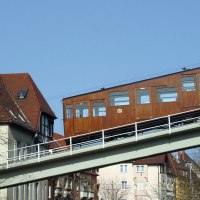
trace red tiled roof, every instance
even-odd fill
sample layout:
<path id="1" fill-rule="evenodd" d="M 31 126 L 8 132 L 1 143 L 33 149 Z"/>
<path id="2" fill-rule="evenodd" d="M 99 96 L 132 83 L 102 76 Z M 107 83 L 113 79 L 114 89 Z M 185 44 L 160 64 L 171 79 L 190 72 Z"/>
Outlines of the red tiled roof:
<path id="1" fill-rule="evenodd" d="M 2 90 L 0 102 L 0 109 L 5 111 L 1 113 L 0 118 L 0 123 L 10 122 L 14 122 L 16 123 L 16 118 L 11 115 L 10 110 L 14 115 L 18 117 L 19 112 L 20 116 L 28 123 L 21 123 L 26 127 L 24 124 L 29 124 L 29 126 L 33 129 L 31 130 L 37 131 L 40 114 L 42 112 L 44 112 L 50 116 L 55 119 L 55 115 L 48 104 L 39 90 L 32 79 L 29 74 L 25 73 L 20 73 L 22 74 L 0 74 L 0 78 L 1 82 L 0 86 L 0 90 Z M 23 89 L 27 89 L 27 94 L 25 98 L 26 99 L 20 99 L 18 98 L 19 94 L 19 91 Z M 20 121 L 18 120 L 17 120 L 18 123 Z"/>
<path id="2" fill-rule="evenodd" d="M 194 162 L 191 158 L 187 153 L 184 152 L 186 151 L 182 151 L 180 154 L 180 159 L 186 162 Z"/>
<path id="3" fill-rule="evenodd" d="M 65 141 L 63 140 L 59 140 L 64 138 L 65 137 L 57 133 L 54 133 L 53 136 L 54 140 L 58 140 L 60 141 L 52 142 L 51 141 L 50 148 L 52 149 L 60 147 L 65 147 L 66 145 Z"/>
<path id="4" fill-rule="evenodd" d="M 6 87 L 0 77 L 0 123 L 12 123 L 12 122 L 19 125 L 29 129 L 32 130 L 32 128 L 28 120 L 25 118 L 23 113 L 17 105 L 13 98 L 12 97 L 9 93 Z"/>
<path id="5" fill-rule="evenodd" d="M 166 154 L 164 154 L 156 156 L 149 157 L 144 159 L 137 160 L 132 163 L 135 165 L 161 165 L 165 163 L 168 163 L 172 174 L 177 177 L 180 176 L 179 171 L 180 170 L 188 171 L 188 169 L 185 165 L 181 160 L 177 161 L 175 157 L 170 153 Z"/>
<path id="6" fill-rule="evenodd" d="M 177 162 L 176 158 L 171 154 L 169 154 L 171 153 L 167 154 L 169 164 L 170 170 L 171 168 L 171 172 L 174 176 L 178 177 L 179 175 L 177 165 L 178 165 Z"/>
<path id="7" fill-rule="evenodd" d="M 163 155 L 154 156 L 138 160 L 134 161 L 133 164 L 136 165 L 155 165 L 164 163 L 166 154 L 161 154 Z"/>

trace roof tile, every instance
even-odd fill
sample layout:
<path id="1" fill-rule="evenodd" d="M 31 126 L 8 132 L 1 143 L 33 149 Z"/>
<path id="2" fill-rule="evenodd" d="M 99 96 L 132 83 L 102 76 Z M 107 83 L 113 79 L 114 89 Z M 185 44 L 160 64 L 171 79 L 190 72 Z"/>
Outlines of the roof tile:
<path id="1" fill-rule="evenodd" d="M 27 128 L 25 124 L 29 124 L 33 130 L 37 132 L 39 119 L 41 112 L 45 113 L 54 119 L 57 118 L 53 112 L 43 96 L 34 82 L 31 77 L 28 73 L 20 73 L 18 74 L 0 74 L 0 108 L 2 111 L 0 117 L 0 123 L 7 122 L 12 122 L 17 123 L 21 120 L 22 124 Z M 19 91 L 25 88 L 28 92 L 24 99 L 19 99 Z M 10 109 L 17 118 L 13 117 L 9 111 Z M 27 123 L 24 123 L 24 119 L 25 121 Z"/>

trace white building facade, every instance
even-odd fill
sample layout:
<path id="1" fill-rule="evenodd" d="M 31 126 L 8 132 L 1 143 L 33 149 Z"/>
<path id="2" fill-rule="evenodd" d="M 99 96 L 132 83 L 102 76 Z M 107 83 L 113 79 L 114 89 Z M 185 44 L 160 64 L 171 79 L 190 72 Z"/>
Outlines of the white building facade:
<path id="1" fill-rule="evenodd" d="M 135 162 L 131 163 L 124 163 L 111 166 L 99 169 L 99 174 L 98 181 L 100 185 L 99 194 L 99 200 L 153 200 L 161 200 L 159 199 L 173 200 L 175 197 L 175 190 L 174 186 L 175 178 L 171 170 L 173 162 L 169 163 L 169 158 L 170 160 L 171 155 L 165 154 L 164 155 L 156 156 L 150 158 L 139 160 Z M 118 190 L 123 194 L 120 198 L 120 195 L 115 198 L 105 198 L 104 192 L 105 193 L 112 191 L 114 193 Z M 111 185 L 113 181 L 118 187 L 117 189 L 113 187 L 104 187 L 108 184 Z"/>

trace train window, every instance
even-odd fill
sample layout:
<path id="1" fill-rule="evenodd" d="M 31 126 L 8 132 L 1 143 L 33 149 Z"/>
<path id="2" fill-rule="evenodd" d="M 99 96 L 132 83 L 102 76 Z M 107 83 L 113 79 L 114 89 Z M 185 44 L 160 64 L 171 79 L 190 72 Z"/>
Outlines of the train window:
<path id="1" fill-rule="evenodd" d="M 70 103 L 69 105 L 66 105 L 66 118 L 73 118 L 73 107 Z"/>
<path id="2" fill-rule="evenodd" d="M 194 76 L 189 76 L 185 77 L 182 77 L 181 79 L 182 91 L 191 91 L 195 90 L 195 83 Z"/>
<path id="3" fill-rule="evenodd" d="M 199 82 L 198 84 L 200 89 L 200 76 L 198 78 L 198 82 Z"/>
<path id="4" fill-rule="evenodd" d="M 93 113 L 93 117 L 102 116 L 106 116 L 106 107 L 104 102 L 94 102 L 92 105 Z"/>
<path id="5" fill-rule="evenodd" d="M 80 103 L 76 104 L 76 118 L 81 118 L 88 117 L 89 116 L 88 107 L 87 103 Z"/>
<path id="6" fill-rule="evenodd" d="M 150 97 L 149 90 L 147 89 L 138 89 L 137 92 L 137 103 L 140 104 L 146 104 L 150 103 Z"/>
<path id="7" fill-rule="evenodd" d="M 177 88 L 158 88 L 157 91 L 158 102 L 173 102 L 177 101 L 178 97 Z"/>
<path id="8" fill-rule="evenodd" d="M 110 105 L 113 106 L 129 105 L 129 95 L 128 91 L 122 91 L 120 92 L 111 92 L 109 95 L 110 101 Z"/>

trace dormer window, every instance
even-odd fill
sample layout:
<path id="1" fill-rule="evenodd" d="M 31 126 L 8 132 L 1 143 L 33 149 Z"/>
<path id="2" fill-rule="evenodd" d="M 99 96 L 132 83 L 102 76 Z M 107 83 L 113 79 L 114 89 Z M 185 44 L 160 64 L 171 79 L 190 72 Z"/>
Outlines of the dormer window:
<path id="1" fill-rule="evenodd" d="M 18 98 L 19 99 L 25 99 L 28 91 L 27 89 L 22 89 L 19 91 Z"/>

